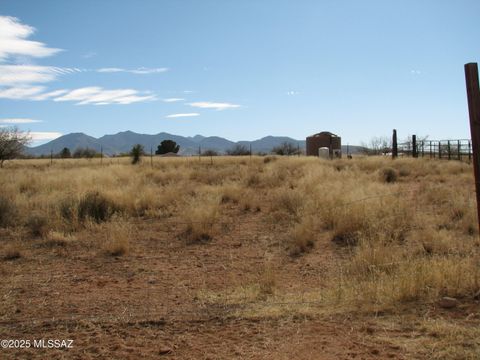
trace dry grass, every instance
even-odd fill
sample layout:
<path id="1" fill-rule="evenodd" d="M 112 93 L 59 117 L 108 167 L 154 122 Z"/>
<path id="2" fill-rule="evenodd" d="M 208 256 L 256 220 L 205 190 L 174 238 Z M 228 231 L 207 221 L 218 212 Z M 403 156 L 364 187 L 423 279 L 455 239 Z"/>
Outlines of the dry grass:
<path id="1" fill-rule="evenodd" d="M 471 166 L 465 163 L 430 160 L 368 158 L 328 161 L 311 158 L 254 157 L 250 159 L 216 157 L 213 164 L 187 158 L 157 160 L 153 169 L 146 163 L 133 167 L 126 159 L 106 161 L 103 166 L 84 160 L 59 161 L 52 166 L 40 161 L 14 161 L 0 172 L 0 229 L 21 233 L 21 239 L 0 241 L 2 259 L 15 259 L 35 251 L 35 241 L 42 241 L 42 250 L 62 248 L 71 256 L 84 250 L 91 257 L 101 254 L 115 257 L 132 254 L 147 256 L 137 245 L 140 228 L 152 225 L 168 231 L 171 244 L 187 252 L 202 248 L 220 245 L 231 250 L 261 241 L 265 253 L 276 254 L 266 263 L 263 254 L 256 254 L 255 276 L 233 282 L 230 286 L 196 289 L 205 304 L 219 303 L 230 305 L 247 302 L 263 304 L 261 308 L 244 308 L 239 314 L 243 317 L 249 311 L 256 316 L 297 312 L 311 314 L 319 311 L 316 307 L 272 305 L 276 303 L 300 303 L 304 300 L 320 304 L 323 313 L 342 311 L 357 311 L 362 314 L 382 311 L 401 312 L 404 306 L 434 306 L 441 296 L 455 297 L 463 303 L 471 303 L 480 289 L 480 252 Z M 318 277 L 305 283 L 300 272 L 286 275 L 280 270 L 285 264 L 322 263 L 328 264 Z M 473 339 L 472 329 L 431 321 L 428 327 L 439 327 L 445 338 Z M 460 341 L 455 340 L 453 345 L 442 349 L 445 358 L 466 357 Z M 289 286 L 303 286 L 301 297 Z M 241 276 L 232 270 L 233 278 Z M 256 237 L 259 232 L 268 236 Z"/>

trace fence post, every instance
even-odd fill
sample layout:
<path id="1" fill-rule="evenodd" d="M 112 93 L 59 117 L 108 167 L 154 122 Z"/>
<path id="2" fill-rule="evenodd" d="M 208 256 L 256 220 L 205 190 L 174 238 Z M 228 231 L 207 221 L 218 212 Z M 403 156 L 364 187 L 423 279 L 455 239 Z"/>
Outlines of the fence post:
<path id="1" fill-rule="evenodd" d="M 478 73 L 478 67 L 477 63 L 469 63 L 464 66 L 465 71 L 467 94 L 469 113 L 473 155 L 474 165 L 474 170 L 476 190 L 477 210 L 478 221 L 480 226 L 480 160 L 478 151 L 480 150 L 480 91 Z"/>
<path id="2" fill-rule="evenodd" d="M 50 156 L 51 154 L 50 158 L 51 162 L 50 160 L 50 165 L 54 164 L 53 163 L 53 149 L 51 149 L 51 153 Z"/>
<path id="3" fill-rule="evenodd" d="M 417 155 L 417 150 L 416 135 L 412 135 L 412 156 L 413 158 L 417 158 L 418 154 Z"/>
<path id="4" fill-rule="evenodd" d="M 441 145 L 441 141 L 439 141 L 438 144 L 439 158 L 440 159 L 442 158 Z"/>
<path id="5" fill-rule="evenodd" d="M 461 160 L 461 143 L 459 139 L 457 142 L 457 150 L 458 160 Z"/>
<path id="6" fill-rule="evenodd" d="M 398 151 L 397 134 L 397 130 L 395 129 L 393 129 L 392 144 L 392 159 L 394 159 L 398 157 Z"/>
<path id="7" fill-rule="evenodd" d="M 447 144 L 448 156 L 448 160 L 451 160 L 451 151 L 450 140 L 447 140 Z"/>
<path id="8" fill-rule="evenodd" d="M 468 144 L 468 157 L 470 163 L 471 161 L 471 156 L 472 158 L 471 149 L 471 142 L 469 139 Z"/>
<path id="9" fill-rule="evenodd" d="M 151 145 L 150 152 L 150 160 L 151 168 L 153 168 L 153 149 Z"/>
<path id="10" fill-rule="evenodd" d="M 199 146 L 198 155 L 199 159 L 199 163 L 201 160 L 201 146 Z"/>

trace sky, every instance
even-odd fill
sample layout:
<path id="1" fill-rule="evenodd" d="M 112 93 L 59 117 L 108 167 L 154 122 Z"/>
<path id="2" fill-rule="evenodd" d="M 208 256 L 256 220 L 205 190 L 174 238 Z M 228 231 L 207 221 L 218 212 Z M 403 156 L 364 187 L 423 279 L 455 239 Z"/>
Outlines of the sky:
<path id="1" fill-rule="evenodd" d="M 205 0 L 70 0 L 0 0 L 0 126 L 16 125 L 22 130 L 29 131 L 37 144 L 71 132 L 81 132 L 96 137 L 128 130 L 149 134 L 164 132 L 185 136 L 221 136 L 235 141 L 257 139 L 268 135 L 287 136 L 299 139 L 321 131 L 330 131 L 341 136 L 344 144 L 362 144 L 377 136 L 390 136 L 395 127 L 401 140 L 412 134 L 433 139 L 457 139 L 470 137 L 463 64 L 480 61 L 480 0 Z"/>

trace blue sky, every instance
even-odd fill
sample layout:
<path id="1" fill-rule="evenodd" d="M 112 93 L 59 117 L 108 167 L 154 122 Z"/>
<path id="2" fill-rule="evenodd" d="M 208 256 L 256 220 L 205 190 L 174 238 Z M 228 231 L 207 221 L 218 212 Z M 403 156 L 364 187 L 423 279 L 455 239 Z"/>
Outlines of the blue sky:
<path id="1" fill-rule="evenodd" d="M 379 0 L 375 1 L 309 0 L 290 1 L 274 0 L 173 0 L 169 1 L 149 0 L 136 1 L 108 0 L 56 1 L 0 0 L 0 126 L 16 124 L 23 130 L 30 130 L 38 141 L 73 132 L 82 132 L 96 137 L 127 130 L 153 134 L 163 131 L 186 136 L 198 134 L 222 136 L 234 140 L 252 140 L 268 135 L 282 135 L 300 139 L 317 132 L 327 130 L 341 135 L 343 143 L 360 144 L 375 136 L 390 136 L 392 129 L 397 127 L 400 139 L 414 133 L 434 139 L 469 138 L 468 116 L 463 64 L 480 60 L 480 0 Z"/>

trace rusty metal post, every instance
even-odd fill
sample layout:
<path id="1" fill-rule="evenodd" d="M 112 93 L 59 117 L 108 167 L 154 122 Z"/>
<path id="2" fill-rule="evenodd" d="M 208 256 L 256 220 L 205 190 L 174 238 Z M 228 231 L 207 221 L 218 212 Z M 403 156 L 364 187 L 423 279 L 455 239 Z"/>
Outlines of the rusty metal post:
<path id="1" fill-rule="evenodd" d="M 392 159 L 394 159 L 398 157 L 398 151 L 397 134 L 397 130 L 395 129 L 393 129 L 392 144 Z"/>
<path id="2" fill-rule="evenodd" d="M 472 144 L 472 148 L 474 164 L 474 170 L 476 191 L 477 209 L 477 213 L 479 225 L 480 225 L 480 159 L 479 155 L 480 145 L 480 91 L 478 73 L 478 67 L 477 63 L 470 63 L 465 65 L 465 73 L 467 93 Z"/>
<path id="3" fill-rule="evenodd" d="M 412 156 L 413 158 L 417 158 L 418 157 L 417 150 L 416 135 L 412 135 Z"/>

